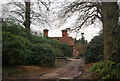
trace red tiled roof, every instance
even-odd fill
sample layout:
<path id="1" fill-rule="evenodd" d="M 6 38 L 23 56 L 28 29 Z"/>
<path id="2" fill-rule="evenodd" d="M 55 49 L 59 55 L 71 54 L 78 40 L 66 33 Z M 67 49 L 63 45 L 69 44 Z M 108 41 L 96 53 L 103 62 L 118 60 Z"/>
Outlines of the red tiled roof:
<path id="1" fill-rule="evenodd" d="M 51 37 L 54 39 L 60 39 L 62 37 Z"/>
<path id="2" fill-rule="evenodd" d="M 70 46 L 74 46 L 74 39 L 71 37 L 53 37 L 51 38 L 59 40 L 63 43 L 66 43 L 70 45 Z"/>

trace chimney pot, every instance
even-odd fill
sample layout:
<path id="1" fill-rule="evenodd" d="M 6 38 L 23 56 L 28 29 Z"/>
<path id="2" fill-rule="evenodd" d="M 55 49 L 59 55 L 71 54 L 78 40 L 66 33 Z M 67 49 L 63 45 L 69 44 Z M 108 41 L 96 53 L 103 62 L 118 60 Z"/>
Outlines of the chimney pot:
<path id="1" fill-rule="evenodd" d="M 63 31 L 62 29 L 62 37 L 67 37 L 68 36 L 67 31 L 65 28 Z"/>
<path id="2" fill-rule="evenodd" d="M 48 36 L 48 31 L 50 30 L 47 29 L 42 30 L 44 31 L 44 36 Z"/>

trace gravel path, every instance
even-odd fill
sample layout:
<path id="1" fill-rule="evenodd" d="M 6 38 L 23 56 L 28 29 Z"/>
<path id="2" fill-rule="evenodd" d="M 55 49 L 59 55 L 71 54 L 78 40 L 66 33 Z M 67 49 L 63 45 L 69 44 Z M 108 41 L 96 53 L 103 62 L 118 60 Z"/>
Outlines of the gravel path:
<path id="1" fill-rule="evenodd" d="M 54 72 L 48 73 L 40 77 L 40 79 L 73 79 L 81 74 L 81 73 L 79 69 L 81 65 L 81 60 L 79 59 L 71 59 L 72 61 L 68 64 L 65 66 L 55 70 Z"/>
<path id="2" fill-rule="evenodd" d="M 39 69 L 37 73 L 36 71 L 36 75 L 35 73 L 33 74 L 29 73 L 31 74 L 25 76 L 19 77 L 14 78 L 16 77 L 11 77 L 7 79 L 57 79 L 59 81 L 63 79 L 74 79 L 81 74 L 80 68 L 82 65 L 82 63 L 80 59 L 70 59 L 70 61 L 61 61 L 60 63 L 60 60 L 57 64 L 57 67 L 59 68 L 54 69 L 49 72 L 47 72 L 41 73 L 41 70 L 39 73 Z"/>

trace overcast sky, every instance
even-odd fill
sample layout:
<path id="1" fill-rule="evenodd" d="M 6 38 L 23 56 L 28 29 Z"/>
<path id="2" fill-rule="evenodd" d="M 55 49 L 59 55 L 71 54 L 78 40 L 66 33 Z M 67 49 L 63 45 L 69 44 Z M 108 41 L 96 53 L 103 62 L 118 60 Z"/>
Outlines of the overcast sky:
<path id="1" fill-rule="evenodd" d="M 95 36 L 98 35 L 98 34 L 101 29 L 101 26 L 98 22 L 98 24 L 94 26 L 94 25 L 89 26 L 81 29 L 79 33 L 75 34 L 77 33 L 71 33 L 68 35 L 74 38 L 80 39 L 81 37 L 81 33 L 84 32 L 85 39 L 89 41 Z M 53 24 L 56 24 L 56 22 L 52 23 L 53 25 L 52 24 L 53 27 L 47 27 L 49 28 L 45 27 L 45 28 L 49 29 L 49 36 L 52 37 L 61 37 L 62 35 L 61 30 L 66 28 L 70 28 L 70 27 L 74 22 L 73 21 L 75 20 L 76 16 L 75 15 L 69 19 L 67 23 L 66 23 L 60 27 L 56 27 L 58 28 L 54 27 L 57 26 Z M 32 30 L 37 31 L 41 31 L 41 33 L 44 28 L 41 28 L 38 26 L 32 26 Z M 5 3 L 6 3 L 12 0 L 3 0 L 5 1 L 1 0 L 0 1 L 2 3 L 0 3 L 1 4 Z M 2 12 L 1 11 L 1 7 L 2 9 L 1 5 L 0 6 L 0 16 Z M 55 0 L 56 2 L 61 1 L 63 0 Z M 54 4 L 54 7 L 56 7 L 56 4 Z M 20 1 L 22 0 L 18 0 L 16 1 Z"/>

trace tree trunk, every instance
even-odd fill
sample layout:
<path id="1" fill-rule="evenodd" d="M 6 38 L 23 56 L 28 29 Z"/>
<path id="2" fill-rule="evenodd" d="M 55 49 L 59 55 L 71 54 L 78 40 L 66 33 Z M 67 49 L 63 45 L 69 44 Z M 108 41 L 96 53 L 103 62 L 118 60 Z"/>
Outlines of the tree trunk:
<path id="1" fill-rule="evenodd" d="M 120 58 L 119 59 L 118 48 L 119 48 L 118 43 L 119 43 L 118 40 L 119 38 L 117 37 L 119 33 L 117 32 L 120 32 L 120 31 L 116 31 L 119 29 L 118 24 L 118 15 L 119 15 L 118 11 L 118 7 L 117 2 L 103 2 L 101 7 L 102 15 L 103 19 L 102 17 L 103 21 L 102 19 L 103 25 L 103 33 L 104 37 L 103 35 L 104 39 L 104 59 L 106 60 L 115 61 L 113 62 L 118 62 Z"/>
<path id="2" fill-rule="evenodd" d="M 25 23 L 24 24 L 25 28 L 27 28 L 30 32 L 30 0 L 27 0 L 25 3 L 25 10 L 26 8 L 25 17 Z"/>

